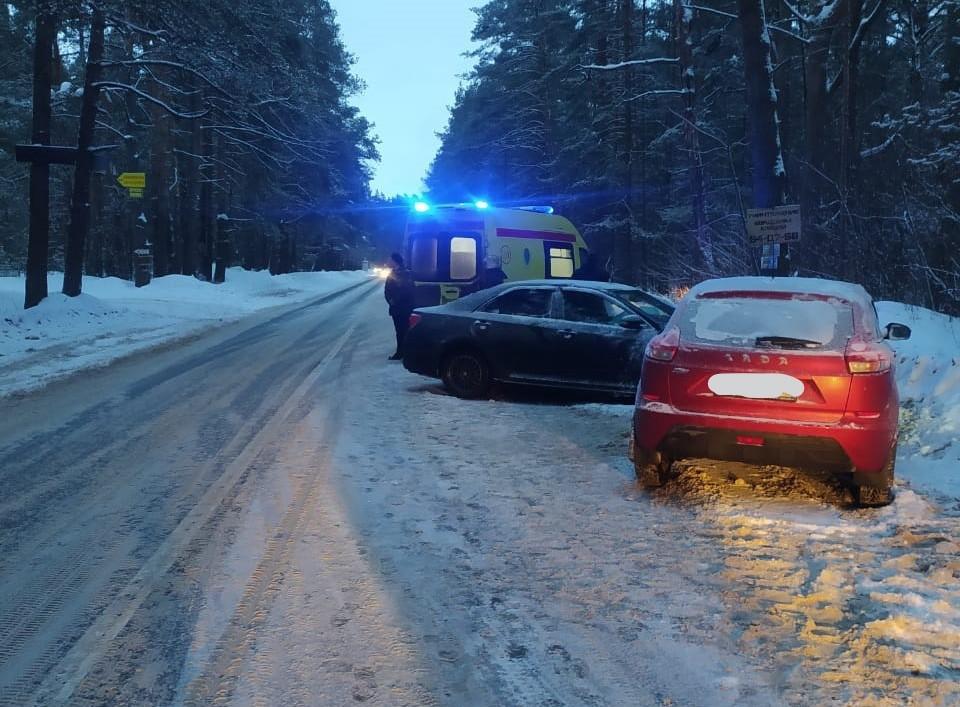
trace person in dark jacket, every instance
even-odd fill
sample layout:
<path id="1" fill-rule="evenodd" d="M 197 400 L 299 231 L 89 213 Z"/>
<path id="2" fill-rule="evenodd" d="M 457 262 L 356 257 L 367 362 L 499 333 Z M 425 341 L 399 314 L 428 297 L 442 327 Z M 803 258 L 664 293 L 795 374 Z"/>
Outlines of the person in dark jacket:
<path id="1" fill-rule="evenodd" d="M 414 284 L 412 273 L 405 268 L 402 256 L 398 253 L 392 253 L 391 258 L 391 272 L 386 279 L 385 288 L 385 298 L 389 307 L 389 312 L 394 324 L 396 336 L 396 350 L 389 360 L 400 360 L 402 356 L 402 347 L 409 325 L 409 319 L 414 307 Z"/>
<path id="2" fill-rule="evenodd" d="M 480 289 L 486 289 L 500 285 L 507 279 L 506 273 L 502 270 L 500 258 L 494 255 L 488 255 L 485 259 L 483 272 L 481 274 L 479 285 Z"/>
<path id="3" fill-rule="evenodd" d="M 573 273 L 573 279 L 580 280 L 606 282 L 611 278 L 606 270 L 600 263 L 598 257 L 589 251 L 582 251 L 581 256 L 581 266 Z"/>

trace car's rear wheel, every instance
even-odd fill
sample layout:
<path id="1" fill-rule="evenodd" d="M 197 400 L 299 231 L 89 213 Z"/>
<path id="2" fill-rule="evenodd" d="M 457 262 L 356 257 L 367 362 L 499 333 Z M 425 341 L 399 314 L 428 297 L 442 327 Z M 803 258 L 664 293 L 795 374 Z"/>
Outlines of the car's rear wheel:
<path id="1" fill-rule="evenodd" d="M 482 397 L 489 391 L 491 384 L 490 367 L 478 352 L 466 350 L 461 350 L 453 353 L 446 357 L 441 368 L 441 378 L 447 390 L 458 397 L 468 399 L 474 399 Z"/>
<path id="2" fill-rule="evenodd" d="M 877 476 L 877 480 L 869 485 L 860 484 L 854 487 L 854 491 L 857 502 L 860 507 L 879 507 L 889 505 L 893 500 L 893 491 L 896 457 L 897 448 L 895 444 L 883 469 Z"/>
<path id="3" fill-rule="evenodd" d="M 669 480 L 671 468 L 671 460 L 658 451 L 652 453 L 633 447 L 633 460 L 638 483 L 645 488 L 652 489 L 661 487 Z"/>

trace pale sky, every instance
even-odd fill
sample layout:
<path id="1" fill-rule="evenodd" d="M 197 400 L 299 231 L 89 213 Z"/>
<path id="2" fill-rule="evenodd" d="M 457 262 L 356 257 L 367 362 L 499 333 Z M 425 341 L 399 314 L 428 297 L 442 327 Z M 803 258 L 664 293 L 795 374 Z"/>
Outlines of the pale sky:
<path id="1" fill-rule="evenodd" d="M 476 16 L 468 9 L 479 4 L 479 0 L 332 0 L 347 50 L 357 58 L 353 72 L 367 84 L 365 92 L 352 100 L 372 123 L 380 141 L 381 162 L 374 166 L 373 190 L 390 196 L 400 193 L 418 194 L 422 189 L 422 179 L 440 144 L 436 134 L 445 127 L 461 75 L 471 68 L 473 61 L 460 55 L 471 48 L 470 36 Z"/>

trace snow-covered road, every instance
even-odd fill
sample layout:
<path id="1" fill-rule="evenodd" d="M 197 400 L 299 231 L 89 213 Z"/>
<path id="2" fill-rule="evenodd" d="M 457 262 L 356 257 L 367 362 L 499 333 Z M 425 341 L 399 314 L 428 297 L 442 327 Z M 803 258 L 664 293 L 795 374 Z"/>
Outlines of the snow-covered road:
<path id="1" fill-rule="evenodd" d="M 833 487 L 785 472 L 689 464 L 676 482 L 652 496 L 637 488 L 625 453 L 630 407 L 516 393 L 497 400 L 465 403 L 386 360 L 392 337 L 379 292 L 365 287 L 318 307 L 303 306 L 224 328 L 204 339 L 55 385 L 24 400 L 0 402 L 0 587 L 0 703 L 312 705 L 595 705 L 952 704 L 960 699 L 960 508 L 902 485 L 892 507 L 846 511 Z"/>

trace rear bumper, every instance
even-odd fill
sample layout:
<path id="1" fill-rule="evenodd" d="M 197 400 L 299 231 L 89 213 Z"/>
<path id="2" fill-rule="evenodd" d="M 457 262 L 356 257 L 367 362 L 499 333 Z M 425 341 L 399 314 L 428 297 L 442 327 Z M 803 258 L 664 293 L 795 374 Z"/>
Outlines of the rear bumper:
<path id="1" fill-rule="evenodd" d="M 425 346 L 421 346 L 415 337 L 409 334 L 403 345 L 403 365 L 410 372 L 439 379 L 439 361 L 434 350 Z"/>
<path id="2" fill-rule="evenodd" d="M 636 407 L 634 419 L 635 445 L 641 450 L 663 452 L 672 458 L 705 458 L 761 464 L 770 464 L 836 472 L 854 472 L 862 474 L 875 474 L 883 470 L 896 439 L 897 428 L 883 420 L 843 420 L 834 424 L 808 423 L 700 414 L 684 412 L 665 404 L 640 401 Z M 739 443 L 737 437 L 753 437 L 762 439 L 762 446 Z"/>

